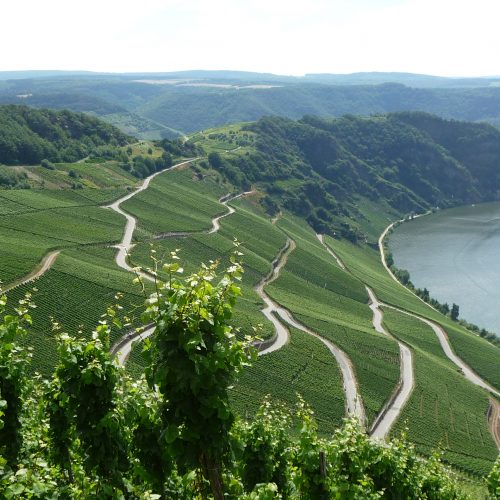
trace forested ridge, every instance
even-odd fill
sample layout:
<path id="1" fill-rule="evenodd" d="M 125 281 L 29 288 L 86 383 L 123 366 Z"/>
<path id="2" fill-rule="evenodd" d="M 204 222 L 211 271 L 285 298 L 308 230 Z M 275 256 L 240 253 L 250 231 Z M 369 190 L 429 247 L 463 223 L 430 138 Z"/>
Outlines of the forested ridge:
<path id="1" fill-rule="evenodd" d="M 386 203 L 399 213 L 420 212 L 436 207 L 443 207 L 498 199 L 500 186 L 497 157 L 500 151 L 500 131 L 489 125 L 447 120 L 424 113 L 406 112 L 366 117 L 345 116 L 336 120 L 307 116 L 298 121 L 276 117 L 266 117 L 243 128 L 255 134 L 252 150 L 223 160 L 216 152 L 209 157 L 212 165 L 225 171 L 232 181 L 244 185 L 259 183 L 273 201 L 266 201 L 271 208 L 277 210 L 279 205 L 307 218 L 310 224 L 319 231 L 340 232 L 354 237 L 353 230 L 344 226 L 354 224 L 359 215 L 356 206 L 361 196 L 376 203 Z"/>
<path id="2" fill-rule="evenodd" d="M 485 121 L 496 125 L 500 124 L 500 90 L 497 79 L 443 79 L 418 75 L 378 74 L 336 75 L 311 75 L 301 78 L 264 74 L 227 72 L 182 72 L 177 74 L 107 75 L 54 75 L 42 78 L 27 74 L 27 78 L 0 81 L 0 104 L 26 104 L 40 108 L 67 109 L 100 115 L 110 122 L 119 124 L 126 132 L 133 132 L 125 123 L 129 122 L 148 139 L 171 137 L 178 131 L 186 133 L 232 123 L 257 120 L 266 115 L 275 115 L 298 119 L 307 113 L 327 117 L 338 117 L 349 113 L 361 115 L 420 110 L 447 118 L 475 121 Z M 161 85 L 151 85 L 150 80 L 167 83 Z"/>
<path id="3" fill-rule="evenodd" d="M 0 106 L 0 164 L 13 165 L 30 165 L 39 164 L 43 158 L 53 162 L 74 162 L 88 155 L 94 147 L 108 145 L 117 146 L 126 144 L 131 139 L 116 128 L 98 119 L 88 115 L 65 110 L 61 111 L 54 111 L 46 109 L 36 109 L 25 106 Z"/>

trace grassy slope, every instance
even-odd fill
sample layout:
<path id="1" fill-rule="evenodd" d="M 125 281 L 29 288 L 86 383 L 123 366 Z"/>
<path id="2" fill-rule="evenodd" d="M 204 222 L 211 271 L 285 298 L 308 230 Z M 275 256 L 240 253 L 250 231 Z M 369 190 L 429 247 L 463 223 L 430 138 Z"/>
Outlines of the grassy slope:
<path id="1" fill-rule="evenodd" d="M 468 331 L 433 309 L 416 297 L 407 289 L 393 280 L 387 273 L 381 263 L 378 252 L 365 247 L 356 246 L 344 241 L 335 240 L 327 237 L 326 241 L 344 261 L 348 267 L 354 274 L 373 288 L 378 298 L 385 302 L 402 308 L 433 320 L 442 325 L 448 334 L 450 342 L 456 353 L 482 377 L 496 387 L 500 389 L 500 370 L 498 369 L 499 349 L 478 336 Z"/>
<path id="2" fill-rule="evenodd" d="M 101 316 L 105 312 L 108 305 L 117 303 L 116 293 L 126 291 L 119 302 L 132 317 L 137 315 L 144 300 L 138 287 L 132 285 L 133 275 L 116 267 L 114 262 L 115 250 L 110 248 L 88 248 L 63 250 L 52 268 L 35 282 L 21 286 L 8 292 L 8 298 L 11 306 L 28 291 L 36 287 L 37 291 L 32 296 L 37 307 L 32 312 L 33 324 L 28 337 L 29 344 L 34 347 L 33 356 L 33 368 L 45 375 L 49 374 L 55 365 L 56 357 L 55 335 L 52 330 L 51 317 L 59 323 L 63 331 L 73 335 L 82 329 L 82 336 L 90 337 L 92 330 L 96 327 Z M 122 333 L 115 331 L 111 340 L 115 340 Z M 133 323 L 139 324 L 137 316 Z"/>
<path id="3" fill-rule="evenodd" d="M 485 424 L 485 417 L 489 404 L 488 397 L 486 393 L 463 378 L 456 368 L 445 356 L 434 333 L 429 327 L 418 320 L 393 310 L 384 308 L 384 323 L 393 334 L 411 346 L 414 354 L 415 388 L 396 426 L 393 430 L 393 434 L 401 432 L 408 423 L 408 438 L 417 444 L 419 449 L 428 453 L 439 443 L 444 452 L 444 457 L 452 463 L 472 472 L 487 473 L 497 454 L 496 446 Z"/>
<path id="4" fill-rule="evenodd" d="M 238 383 L 231 392 L 232 404 L 239 414 L 248 418 L 254 414 L 265 395 L 270 394 L 273 399 L 284 403 L 291 409 L 297 401 L 297 394 L 301 394 L 314 409 L 321 433 L 325 435 L 331 435 L 344 416 L 344 397 L 339 369 L 329 350 L 318 340 L 292 327 L 290 343 L 280 350 L 261 357 L 254 365 L 243 372 Z M 322 383 L 317 382 L 321 379 Z"/>
<path id="5" fill-rule="evenodd" d="M 343 348 L 352 357 L 358 376 L 369 419 L 373 419 L 391 393 L 399 377 L 399 353 L 396 343 L 374 332 L 371 326 L 371 314 L 366 304 L 367 296 L 363 286 L 354 278 L 337 267 L 335 262 L 317 240 L 313 232 L 297 220 L 285 219 L 282 228 L 294 238 L 298 244 L 282 274 L 282 278 L 268 288 L 269 293 L 297 314 L 297 318 Z M 235 316 L 237 324 L 247 333 L 252 333 L 251 326 L 261 322 L 265 324 L 264 334 L 268 334 L 272 331 L 260 312 L 261 303 L 252 288 L 268 271 L 271 262 L 285 242 L 285 233 L 268 222 L 250 200 L 235 201 L 236 213 L 221 221 L 221 231 L 216 235 L 195 235 L 187 239 L 169 239 L 156 243 L 158 255 L 164 255 L 176 248 L 182 248 L 181 254 L 187 261 L 185 266 L 187 271 L 194 269 L 199 262 L 217 258 L 225 258 L 230 251 L 232 238 L 236 237 L 242 242 L 246 272 L 243 283 L 244 298 L 237 307 Z M 136 263 L 147 264 L 150 250 L 148 244 L 139 244 L 134 250 L 132 256 Z"/>
<path id="6" fill-rule="evenodd" d="M 115 162 L 94 163 L 57 164 L 55 171 L 39 167 L 19 167 L 22 171 L 26 171 L 33 182 L 34 189 L 12 190 L 0 190 L 0 238 L 2 242 L 0 249 L 0 280 L 7 284 L 28 274 L 42 259 L 44 255 L 52 249 L 113 242 L 120 240 L 123 230 L 123 218 L 115 213 L 103 210 L 99 206 L 110 202 L 127 192 L 127 188 L 133 185 L 137 180 L 118 167 Z M 84 189 L 69 189 L 73 179 L 67 174 L 73 169 L 79 176 L 77 180 L 83 185 Z"/>
<path id="7" fill-rule="evenodd" d="M 210 218 L 226 211 L 217 201 L 218 197 L 226 193 L 209 177 L 200 182 L 193 179 L 194 172 L 189 169 L 180 169 L 158 176 L 151 183 L 149 188 L 122 204 L 123 209 L 138 218 L 139 228 L 150 234 L 159 234 L 174 231 L 200 231 L 211 228 Z M 161 217 L 158 216 L 161 211 Z"/>
<path id="8" fill-rule="evenodd" d="M 354 277 L 337 266 L 334 259 L 327 253 L 311 230 L 299 220 L 286 217 L 278 223 L 297 243 L 297 248 L 291 255 L 289 261 L 280 278 L 269 287 L 269 293 L 275 299 L 293 312 L 297 319 L 337 345 L 344 350 L 353 362 L 368 420 L 372 421 L 392 392 L 399 378 L 399 352 L 396 342 L 375 332 L 371 324 L 372 315 L 367 305 L 368 298 L 363 285 Z"/>

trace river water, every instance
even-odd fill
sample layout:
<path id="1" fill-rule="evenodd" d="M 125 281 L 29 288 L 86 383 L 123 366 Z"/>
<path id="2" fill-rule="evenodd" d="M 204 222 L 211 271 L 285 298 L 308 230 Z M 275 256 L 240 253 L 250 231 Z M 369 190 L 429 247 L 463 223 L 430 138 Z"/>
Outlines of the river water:
<path id="1" fill-rule="evenodd" d="M 415 219 L 405 223 L 396 228 L 389 238 L 389 248 L 393 255 L 395 264 L 398 268 L 409 270 L 412 281 L 416 287 L 428 289 L 431 296 L 442 302 L 455 303 L 460 307 L 460 317 L 496 333 L 500 335 L 500 202 L 443 210 L 431 215 Z"/>

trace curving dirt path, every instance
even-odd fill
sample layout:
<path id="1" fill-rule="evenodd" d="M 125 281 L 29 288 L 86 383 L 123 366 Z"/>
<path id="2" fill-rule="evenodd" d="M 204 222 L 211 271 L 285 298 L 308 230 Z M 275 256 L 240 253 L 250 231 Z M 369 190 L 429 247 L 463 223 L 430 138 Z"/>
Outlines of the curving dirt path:
<path id="1" fill-rule="evenodd" d="M 380 411 L 372 425 L 369 433 L 373 438 L 380 439 L 384 439 L 388 434 L 392 426 L 399 416 L 402 409 L 408 400 L 414 387 L 413 360 L 411 350 L 404 344 L 393 337 L 389 332 L 385 330 L 382 324 L 383 316 L 379 308 L 380 304 L 375 295 L 371 289 L 365 285 L 370 300 L 369 306 L 373 313 L 373 325 L 376 331 L 393 339 L 397 342 L 400 350 L 400 379 L 393 393 Z M 325 242 L 323 235 L 317 234 L 318 239 L 343 270 L 350 272 L 342 261 Z"/>
<path id="2" fill-rule="evenodd" d="M 370 301 L 369 306 L 373 313 L 373 325 L 376 331 L 385 335 L 391 338 L 397 342 L 400 350 L 400 379 L 393 393 L 373 423 L 370 432 L 371 436 L 378 439 L 384 439 L 388 434 L 407 402 L 412 392 L 414 385 L 413 358 L 412 353 L 408 346 L 393 337 L 382 325 L 383 315 L 379 307 L 383 304 L 378 301 L 374 293 L 369 287 L 365 286 L 369 296 Z"/>
<path id="3" fill-rule="evenodd" d="M 117 200 L 113 203 L 104 207 L 113 210 L 126 218 L 126 224 L 122 241 L 113 247 L 119 249 L 115 259 L 118 266 L 133 273 L 134 269 L 128 265 L 127 260 L 128 255 L 133 246 L 132 241 L 133 233 L 137 223 L 136 218 L 121 209 L 120 205 L 135 196 L 149 187 L 151 180 L 162 173 L 178 168 L 191 162 L 198 158 L 192 158 L 179 163 L 168 168 L 155 173 L 145 178 L 141 185 L 137 189 Z M 147 279 L 152 279 L 144 273 L 139 273 Z"/>
<path id="4" fill-rule="evenodd" d="M 40 277 L 47 271 L 51 268 L 60 253 L 60 250 L 54 250 L 45 255 L 41 262 L 35 269 L 25 276 L 21 278 L 2 288 L 1 289 L 2 293 L 5 293 L 17 287 L 22 285 L 33 281 Z"/>
<path id="5" fill-rule="evenodd" d="M 288 238 L 285 245 L 280 251 L 276 257 L 272 262 L 272 267 L 270 273 L 262 279 L 255 287 L 255 291 L 263 301 L 265 306 L 261 311 L 266 318 L 273 324 L 276 334 L 269 346 L 266 342 L 255 344 L 259 351 L 259 355 L 264 355 L 278 350 L 288 343 L 289 339 L 289 333 L 287 328 L 280 322 L 276 316 L 280 306 L 271 299 L 264 290 L 264 287 L 277 279 L 282 269 L 286 264 L 289 254 L 295 249 L 296 245 L 292 239 Z"/>
<path id="6" fill-rule="evenodd" d="M 478 386 L 483 388 L 492 393 L 500 397 L 500 392 L 486 382 L 478 375 L 460 358 L 453 352 L 447 335 L 444 329 L 436 323 L 428 319 L 407 311 L 385 303 L 380 303 L 381 306 L 393 309 L 399 312 L 415 318 L 430 326 L 436 335 L 445 354 L 460 370 L 466 379 Z"/>
<path id="7" fill-rule="evenodd" d="M 121 338 L 112 346 L 110 350 L 111 354 L 115 355 L 117 359 L 119 364 L 123 366 L 126 362 L 131 352 L 134 342 L 143 340 L 150 336 L 154 333 L 155 326 L 150 326 L 141 332 L 132 331 Z"/>
<path id="8" fill-rule="evenodd" d="M 127 262 L 127 257 L 130 251 L 133 247 L 132 240 L 133 235 L 137 222 L 136 218 L 124 211 L 120 205 L 142 191 L 148 188 L 152 179 L 161 173 L 178 168 L 197 159 L 198 158 L 192 158 L 179 163 L 169 168 L 153 174 L 144 179 L 143 183 L 135 190 L 105 207 L 113 210 L 126 218 L 126 222 L 124 234 L 121 242 L 115 246 L 118 250 L 115 260 L 119 267 L 130 272 L 137 272 Z M 152 335 L 154 331 L 154 327 L 149 326 L 143 331 L 139 333 L 134 330 L 130 332 L 116 342 L 111 348 L 111 352 L 117 356 L 119 364 L 124 365 L 129 356 L 134 342 L 143 340 Z M 255 191 L 250 191 L 234 195 L 227 195 L 218 200 L 228 209 L 227 213 L 223 214 L 212 219 L 212 227 L 208 232 L 208 234 L 216 233 L 220 228 L 219 220 L 235 212 L 234 208 L 228 205 L 229 202 L 240 197 L 253 193 Z M 139 272 L 140 276 L 150 281 L 154 281 L 154 277 L 144 272 Z M 167 236 L 189 235 L 191 233 L 171 233 Z"/>
<path id="9" fill-rule="evenodd" d="M 495 399 L 491 398 L 490 401 L 490 407 L 488 411 L 488 422 L 491 433 L 495 441 L 497 446 L 500 451 L 500 402 Z"/>
<path id="10" fill-rule="evenodd" d="M 341 370 L 346 398 L 346 408 L 348 414 L 356 416 L 363 424 L 365 421 L 365 414 L 363 405 L 357 388 L 357 384 L 353 368 L 349 358 L 342 350 L 326 339 L 297 321 L 289 311 L 271 299 L 264 290 L 264 287 L 276 280 L 285 264 L 290 253 L 295 249 L 296 245 L 295 241 L 288 237 L 285 247 L 280 252 L 273 262 L 271 272 L 259 282 L 255 289 L 257 293 L 265 303 L 265 307 L 262 311 L 266 318 L 272 322 L 276 331 L 276 335 L 271 345 L 267 346 L 259 352 L 259 356 L 273 352 L 284 346 L 289 341 L 289 334 L 288 330 L 278 318 L 290 325 L 320 340 L 330 351 L 335 358 Z"/>
<path id="11" fill-rule="evenodd" d="M 430 326 L 435 333 L 445 354 L 460 370 L 464 377 L 474 384 L 500 397 L 500 392 L 495 388 L 486 382 L 476 373 L 460 358 L 454 353 L 445 330 L 438 324 L 428 319 L 400 308 L 379 301 L 375 307 L 374 294 L 368 291 L 371 301 L 370 307 L 374 312 L 373 324 L 377 331 L 383 330 L 381 316 L 381 312 L 377 313 L 374 310 L 381 306 L 394 309 L 401 313 L 414 317 L 419 320 Z M 383 242 L 387 234 L 396 222 L 387 226 L 379 238 L 378 243 L 382 264 L 393 280 L 406 289 L 397 279 L 387 265 Z M 432 306 L 414 294 L 418 299 L 434 310 Z M 329 246 L 324 243 L 323 238 L 318 237 L 329 251 Z M 430 212 L 424 214 L 416 215 L 415 218 L 424 216 L 429 214 Z M 336 255 L 331 252 L 336 259 L 340 260 Z M 407 350 L 408 348 L 402 344 Z M 375 429 L 373 425 L 372 431 Z M 493 435 L 496 440 L 495 433 Z"/>
<path id="12" fill-rule="evenodd" d="M 117 265 L 124 270 L 131 272 L 135 272 L 133 268 L 127 264 L 127 257 L 130 251 L 133 247 L 132 240 L 133 235 L 137 222 L 136 218 L 122 210 L 120 205 L 134 196 L 148 188 L 151 180 L 160 174 L 177 168 L 187 164 L 198 158 L 192 158 L 179 163 L 161 171 L 155 173 L 147 177 L 137 189 L 103 208 L 109 208 L 122 215 L 126 218 L 126 223 L 124 233 L 122 240 L 119 244 L 114 246 L 118 251 L 115 260 Z M 117 356 L 119 364 L 124 365 L 131 351 L 133 343 L 138 340 L 142 340 L 150 336 L 154 331 L 154 327 L 150 327 L 140 333 L 134 331 L 130 332 L 116 342 L 111 348 L 111 352 Z M 154 281 L 154 278 L 148 274 L 143 272 L 139 272 L 140 276 L 150 281 Z"/>
<path id="13" fill-rule="evenodd" d="M 324 235 L 322 234 L 316 234 L 316 235 L 318 239 L 325 248 L 330 255 L 335 259 L 338 265 L 341 269 L 346 270 L 346 268 L 343 262 L 342 261 L 324 241 Z"/>
<path id="14" fill-rule="evenodd" d="M 255 190 L 245 192 L 234 195 L 226 195 L 219 199 L 219 202 L 227 208 L 227 213 L 223 214 L 212 219 L 212 228 L 208 232 L 208 234 L 212 234 L 218 232 L 220 228 L 220 220 L 234 213 L 235 209 L 232 206 L 228 205 L 229 202 L 239 198 L 245 196 L 255 193 Z"/>
<path id="15" fill-rule="evenodd" d="M 264 355 L 279 349 L 288 342 L 289 336 L 287 328 L 278 320 L 277 315 L 285 322 L 319 339 L 330 351 L 338 362 L 343 376 L 346 399 L 347 412 L 358 417 L 362 423 L 365 419 L 364 409 L 357 388 L 357 384 L 351 362 L 345 353 L 330 342 L 298 322 L 293 317 L 288 311 L 273 301 L 264 291 L 264 287 L 274 281 L 279 275 L 281 270 L 286 263 L 288 256 L 297 244 L 289 237 L 285 246 L 273 262 L 271 272 L 256 285 L 255 290 L 265 303 L 263 314 L 271 321 L 275 328 L 276 335 L 271 344 L 260 351 L 258 355 Z M 118 266 L 128 271 L 135 271 L 126 261 L 128 254 L 132 248 L 132 238 L 137 222 L 135 218 L 121 209 L 120 205 L 148 187 L 152 179 L 161 172 L 157 172 L 146 178 L 142 184 L 135 190 L 106 207 L 112 209 L 126 218 L 126 224 L 123 238 L 120 244 L 116 245 L 118 252 L 115 260 Z M 150 327 L 139 333 L 133 331 L 113 345 L 111 351 L 116 354 L 119 363 L 124 364 L 130 354 L 133 342 L 147 338 L 154 332 L 154 327 Z M 212 227 L 207 234 L 216 233 L 220 228 L 220 220 L 234 213 L 235 209 L 227 204 L 232 200 L 254 192 L 250 191 L 233 196 L 227 195 L 219 200 L 228 209 L 226 213 L 212 219 Z M 188 160 L 173 166 L 168 171 L 194 160 Z M 145 279 L 152 280 L 153 278 L 145 273 L 140 273 Z"/>

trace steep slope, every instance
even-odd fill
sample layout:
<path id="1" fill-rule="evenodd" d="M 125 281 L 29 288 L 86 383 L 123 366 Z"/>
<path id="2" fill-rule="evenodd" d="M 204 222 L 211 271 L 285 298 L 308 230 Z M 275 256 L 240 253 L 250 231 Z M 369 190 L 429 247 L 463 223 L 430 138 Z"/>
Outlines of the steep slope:
<path id="1" fill-rule="evenodd" d="M 436 206 L 442 207 L 497 199 L 500 179 L 496 172 L 498 154 L 500 150 L 500 131 L 488 125 L 449 121 L 421 113 L 407 113 L 365 117 L 347 116 L 339 119 L 331 120 L 308 116 L 297 122 L 284 118 L 264 118 L 237 131 L 232 129 L 196 134 L 192 140 L 207 143 L 207 138 L 214 137 L 214 146 L 209 157 L 210 164 L 225 174 L 233 182 L 245 186 L 258 182 L 274 202 L 266 201 L 271 213 L 283 207 L 306 219 L 318 232 L 342 235 L 354 241 L 376 235 L 368 234 L 361 206 L 367 200 L 389 212 L 407 213 L 413 211 L 423 211 Z M 223 159 L 216 148 L 216 142 L 225 140 L 242 147 Z"/>

